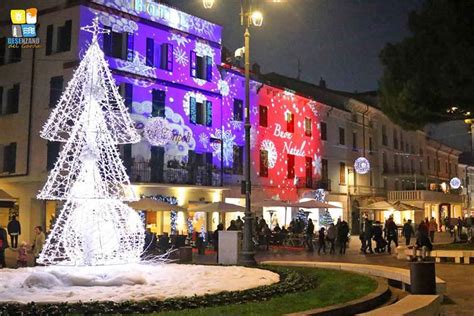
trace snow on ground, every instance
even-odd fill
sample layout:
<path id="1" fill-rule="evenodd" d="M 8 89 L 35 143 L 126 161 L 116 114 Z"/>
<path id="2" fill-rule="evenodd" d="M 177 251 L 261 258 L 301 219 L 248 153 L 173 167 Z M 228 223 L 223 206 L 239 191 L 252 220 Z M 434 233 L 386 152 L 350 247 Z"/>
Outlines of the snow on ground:
<path id="1" fill-rule="evenodd" d="M 140 300 L 155 299 L 161 300 L 173 297 L 200 295 L 216 293 L 223 291 L 237 291 L 275 283 L 279 281 L 279 275 L 266 270 L 233 266 L 214 266 L 170 264 L 155 265 L 135 264 L 133 265 L 85 267 L 63 267 L 55 266 L 0 270 L 0 302 L 12 302 L 27 303 L 32 301 L 39 302 L 71 302 Z"/>

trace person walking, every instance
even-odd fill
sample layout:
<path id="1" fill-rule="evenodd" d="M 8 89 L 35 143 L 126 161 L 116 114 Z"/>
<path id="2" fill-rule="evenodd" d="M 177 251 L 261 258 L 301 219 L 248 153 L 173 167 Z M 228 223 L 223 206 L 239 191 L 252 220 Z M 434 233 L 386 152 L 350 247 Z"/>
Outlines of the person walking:
<path id="1" fill-rule="evenodd" d="M 391 242 L 393 241 L 395 245 L 395 247 L 398 247 L 398 229 L 396 224 L 394 221 L 392 216 L 390 216 L 386 223 L 385 229 L 386 231 L 386 236 L 388 245 L 387 249 L 389 254 L 391 253 Z"/>
<path id="2" fill-rule="evenodd" d="M 336 253 L 335 252 L 335 248 L 336 232 L 336 228 L 334 224 L 335 223 L 331 223 L 328 228 L 327 233 L 327 240 L 328 240 L 330 245 L 330 249 L 329 253 L 332 254 Z"/>
<path id="3" fill-rule="evenodd" d="M 342 220 L 340 225 L 338 229 L 337 230 L 337 237 L 340 248 L 339 253 L 341 254 L 345 254 L 346 250 L 347 243 L 348 239 L 349 227 L 346 221 Z"/>
<path id="4" fill-rule="evenodd" d="M 37 260 L 43 248 L 45 240 L 45 235 L 41 226 L 36 226 L 34 229 L 35 237 L 32 246 L 32 248 L 34 256 L 34 265 L 36 266 L 37 264 Z"/>
<path id="5" fill-rule="evenodd" d="M 463 225 L 464 227 L 463 219 L 460 217 L 458 217 L 457 227 L 458 233 L 457 231 L 458 235 L 458 239 L 461 240 L 462 231 Z"/>
<path id="6" fill-rule="evenodd" d="M 322 249 L 323 251 L 323 253 L 326 254 L 325 235 L 325 228 L 323 227 L 321 227 L 318 234 L 318 254 L 319 256 Z"/>
<path id="7" fill-rule="evenodd" d="M 0 268 L 6 268 L 5 253 L 5 248 L 6 250 L 9 246 L 8 245 L 7 233 L 6 231 L 0 223 Z"/>
<path id="8" fill-rule="evenodd" d="M 18 220 L 16 220 L 16 216 L 12 216 L 12 217 L 11 221 L 10 221 L 7 226 L 9 236 L 10 234 L 11 246 L 13 248 L 17 248 L 18 246 L 18 236 L 21 235 L 21 226 Z"/>
<path id="9" fill-rule="evenodd" d="M 437 223 L 434 217 L 432 217 L 429 223 L 429 234 L 431 243 L 435 242 L 434 241 L 435 232 L 437 231 L 438 227 Z"/>
<path id="10" fill-rule="evenodd" d="M 314 227 L 314 223 L 313 225 L 312 219 L 309 219 L 308 222 L 306 229 L 306 240 L 305 242 L 308 248 L 309 249 L 307 250 L 312 252 L 314 250 L 313 245 Z"/>
<path id="11" fill-rule="evenodd" d="M 370 254 L 373 254 L 372 246 L 373 228 L 372 221 L 367 218 L 365 220 L 364 243 L 363 244 L 363 253 L 366 254 L 367 254 L 367 250 Z"/>
<path id="12" fill-rule="evenodd" d="M 412 225 L 412 221 L 410 218 L 404 225 L 402 229 L 402 234 L 404 237 L 406 242 L 406 246 L 409 246 L 410 244 L 411 237 L 415 235 Z"/>
<path id="13" fill-rule="evenodd" d="M 219 231 L 223 231 L 224 230 L 224 226 L 221 222 L 220 224 L 218 224 L 217 228 L 213 233 L 213 243 L 214 249 L 216 252 L 217 263 L 218 262 L 219 252 Z"/>

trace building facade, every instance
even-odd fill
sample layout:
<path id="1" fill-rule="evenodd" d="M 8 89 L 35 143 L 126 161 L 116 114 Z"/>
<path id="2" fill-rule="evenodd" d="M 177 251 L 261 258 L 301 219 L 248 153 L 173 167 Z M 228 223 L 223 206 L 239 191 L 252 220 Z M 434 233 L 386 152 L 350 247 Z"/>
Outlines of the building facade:
<path id="1" fill-rule="evenodd" d="M 87 1 L 36 1 L 39 12 L 41 49 L 8 49 L 4 40 L 0 40 L 0 73 L 0 91 L 1 108 L 0 123 L 0 189 L 17 199 L 18 214 L 23 227 L 24 239 L 29 240 L 33 226 L 42 225 L 48 227 L 59 206 L 55 201 L 36 200 L 36 194 L 43 184 L 61 149 L 61 143 L 47 142 L 39 137 L 39 131 L 54 107 L 91 39 L 90 33 L 81 30 L 82 26 L 89 25 L 95 16 L 110 33 L 101 37 L 100 43 L 112 70 L 117 86 L 142 137 L 141 142 L 120 147 L 124 163 L 137 195 L 150 196 L 190 208 L 189 212 L 146 212 L 146 224 L 157 233 L 196 230 L 212 230 L 222 221 L 227 227 L 230 220 L 241 214 L 196 213 L 191 210 L 194 205 L 221 200 L 242 205 L 244 200 L 241 190 L 245 149 L 244 126 L 245 87 L 242 70 L 221 63 L 221 41 L 222 27 L 202 19 L 150 0 L 91 0 Z M 379 109 L 372 95 L 340 92 L 274 74 L 253 77 L 250 84 L 252 196 L 253 200 L 276 199 L 294 201 L 324 195 L 327 201 L 339 207 L 328 210 L 332 218 L 343 217 L 357 231 L 361 214 L 359 207 L 381 199 L 406 201 L 425 210 L 396 216 L 398 221 L 409 218 L 417 220 L 426 216 L 461 216 L 462 196 L 445 188 L 450 178 L 458 173 L 458 151 L 430 139 L 421 131 L 406 132 L 391 122 Z M 299 210 L 264 208 L 256 213 L 273 224 L 287 225 Z M 361 176 L 353 168 L 355 159 L 364 156 L 372 163 L 370 172 Z M 5 225 L 17 209 L 0 202 L 0 223 Z M 2 16 L 1 33 L 10 36 L 11 26 L 7 16 Z M 319 223 L 319 210 L 312 210 L 309 216 Z M 388 211 L 370 215 L 380 220 L 389 215 Z M 2 3 L 6 13 L 15 4 L 7 1 Z"/>

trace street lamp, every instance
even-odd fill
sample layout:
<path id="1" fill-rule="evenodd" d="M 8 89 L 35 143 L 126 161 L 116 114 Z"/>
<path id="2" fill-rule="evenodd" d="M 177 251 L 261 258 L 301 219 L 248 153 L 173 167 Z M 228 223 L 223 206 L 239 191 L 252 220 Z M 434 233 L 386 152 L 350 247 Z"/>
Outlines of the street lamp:
<path id="1" fill-rule="evenodd" d="M 241 25 L 245 27 L 244 40 L 245 44 L 244 48 L 245 56 L 245 144 L 246 148 L 245 155 L 245 206 L 244 223 L 242 253 L 240 262 L 244 265 L 256 265 L 253 239 L 253 215 L 251 211 L 251 186 L 250 139 L 250 132 L 251 128 L 250 119 L 250 36 L 249 27 L 253 25 L 258 27 L 262 25 L 263 21 L 263 16 L 261 12 L 257 11 L 252 11 L 251 6 L 251 0 L 241 0 Z M 211 8 L 215 0 L 203 0 L 203 6 L 207 9 Z"/>

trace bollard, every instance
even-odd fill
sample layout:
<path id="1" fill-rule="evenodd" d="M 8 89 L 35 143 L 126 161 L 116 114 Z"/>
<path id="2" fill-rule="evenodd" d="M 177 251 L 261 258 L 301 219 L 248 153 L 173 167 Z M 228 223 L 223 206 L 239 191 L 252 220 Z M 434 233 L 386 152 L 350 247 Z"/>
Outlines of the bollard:
<path id="1" fill-rule="evenodd" d="M 431 261 L 424 261 L 420 262 L 412 262 L 410 265 L 410 279 L 411 285 L 410 284 L 411 291 L 409 291 L 413 294 L 433 295 L 436 294 L 436 284 L 435 263 Z"/>

